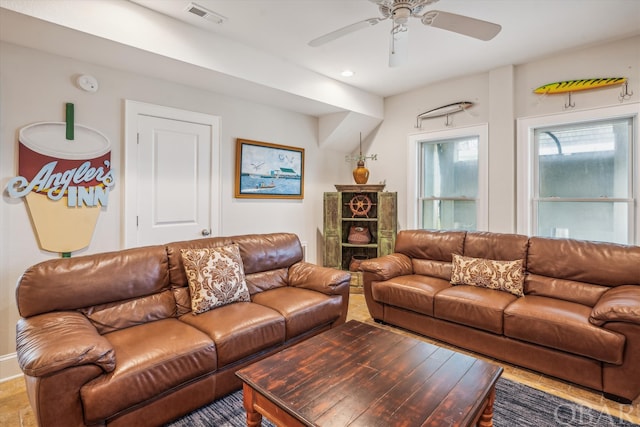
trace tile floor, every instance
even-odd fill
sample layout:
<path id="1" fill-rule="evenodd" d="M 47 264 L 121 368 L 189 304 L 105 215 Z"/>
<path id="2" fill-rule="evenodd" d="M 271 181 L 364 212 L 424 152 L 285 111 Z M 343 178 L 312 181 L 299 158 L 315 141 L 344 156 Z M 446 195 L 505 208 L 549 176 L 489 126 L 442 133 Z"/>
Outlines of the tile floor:
<path id="1" fill-rule="evenodd" d="M 502 366 L 504 370 L 503 377 L 510 379 L 592 408 L 640 425 L 640 398 L 636 399 L 631 405 L 622 405 L 604 398 L 598 393 L 527 370 L 519 368 L 491 359 L 487 359 Z M 28 427 L 37 426 L 27 398 L 24 383 L 21 377 L 0 383 L 0 427 Z M 351 294 L 348 320 L 353 319 L 369 323 L 374 323 L 369 315 L 364 298 L 362 294 Z M 430 342 L 434 342 L 426 338 L 387 326 L 377 325 Z M 435 341 L 435 344 L 451 348 L 457 351 L 461 350 Z M 477 357 L 484 358 L 474 353 L 467 353 Z"/>

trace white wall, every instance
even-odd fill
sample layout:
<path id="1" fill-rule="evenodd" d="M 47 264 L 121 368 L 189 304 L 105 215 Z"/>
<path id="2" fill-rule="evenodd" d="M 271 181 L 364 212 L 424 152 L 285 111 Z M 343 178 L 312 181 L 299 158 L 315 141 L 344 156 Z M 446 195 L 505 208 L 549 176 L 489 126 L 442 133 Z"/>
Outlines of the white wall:
<path id="1" fill-rule="evenodd" d="M 398 191 L 398 229 L 407 229 L 407 179 L 405 166 L 407 161 L 407 138 L 409 134 L 446 129 L 444 117 L 422 121 L 422 129 L 415 129 L 417 114 L 458 101 L 471 101 L 477 104 L 466 111 L 450 117 L 456 127 L 482 123 L 489 123 L 489 230 L 497 232 L 516 232 L 516 160 L 515 119 L 523 117 L 563 113 L 566 95 L 535 95 L 532 90 L 544 84 L 564 80 L 601 77 L 628 77 L 630 90 L 635 93 L 628 102 L 637 102 L 640 97 L 640 36 L 612 43 L 566 52 L 521 65 L 509 65 L 484 73 L 441 82 L 410 92 L 390 97 L 385 100 L 385 120 L 366 144 L 367 154 L 378 153 L 378 162 L 368 162 L 372 182 L 387 180 L 387 191 Z M 619 104 L 618 96 L 621 86 L 607 89 L 573 93 L 572 99 L 576 104 L 575 110 Z"/>
<path id="2" fill-rule="evenodd" d="M 0 211 L 0 380 L 19 373 L 13 354 L 15 350 L 15 326 L 18 316 L 15 301 L 15 285 L 21 273 L 31 264 L 60 256 L 39 249 L 23 200 L 8 197 L 6 187 L 8 180 L 17 175 L 17 130 L 30 123 L 44 121 L 64 121 L 65 102 L 75 103 L 75 121 L 102 131 L 112 142 L 112 167 L 117 176 L 116 185 L 109 197 L 109 206 L 101 211 L 90 247 L 73 254 L 74 256 L 122 248 L 121 233 L 121 216 L 123 188 L 122 163 L 124 132 L 124 100 L 128 99 L 221 116 L 221 186 L 222 190 L 221 235 L 286 231 L 296 233 L 307 246 L 307 261 L 322 263 L 321 241 L 322 225 L 322 192 L 335 190 L 334 183 L 350 183 L 350 166 L 342 160 L 344 154 L 318 148 L 317 118 L 156 79 L 56 56 L 6 43 L 0 43 L 0 181 L 3 193 Z M 235 157 L 235 141 L 237 137 L 305 148 L 305 196 L 303 200 L 237 199 L 233 198 Z M 75 75 L 89 73 L 98 79 L 100 87 L 96 94 L 84 92 L 74 86 Z"/>
<path id="3" fill-rule="evenodd" d="M 9 178 L 15 176 L 17 164 L 17 130 L 33 121 L 64 121 L 64 102 L 74 102 L 76 107 L 76 122 L 102 130 L 113 143 L 112 160 L 119 179 L 109 201 L 110 205 L 100 216 L 92 244 L 84 253 L 120 249 L 121 165 L 123 133 L 123 99 L 129 99 L 222 116 L 222 235 L 291 230 L 308 244 L 308 260 L 321 263 L 322 192 L 334 190 L 333 183 L 351 183 L 350 166 L 344 162 L 342 153 L 318 149 L 316 118 L 176 84 L 0 43 L 0 181 L 4 192 L 0 210 L 0 379 L 19 373 L 14 360 L 16 314 L 14 291 L 17 278 L 28 265 L 56 256 L 39 250 L 22 201 L 8 198 L 4 189 Z M 452 116 L 454 127 L 489 122 L 489 230 L 513 233 L 516 229 L 515 160 L 516 149 L 514 121 L 519 117 L 561 113 L 566 99 L 563 95 L 541 97 L 532 93 L 533 88 L 555 81 L 597 77 L 628 76 L 635 103 L 640 97 L 640 36 L 609 44 L 567 52 L 526 64 L 508 65 L 489 72 L 442 82 L 385 99 L 385 121 L 363 144 L 364 152 L 378 154 L 378 160 L 366 163 L 371 172 L 370 183 L 387 182 L 386 190 L 398 192 L 398 221 L 400 229 L 406 228 L 407 202 L 406 184 L 407 136 L 412 133 L 444 129 L 444 118 L 424 120 L 421 129 L 415 129 L 417 114 L 452 102 L 467 100 L 477 103 L 471 110 Z M 303 201 L 242 200 L 233 198 L 235 137 L 265 141 L 305 148 L 305 197 Z M 618 88 L 575 93 L 576 110 L 618 104 Z M 100 91 L 94 95 L 79 91 L 72 82 L 77 73 L 93 74 L 100 82 Z"/>

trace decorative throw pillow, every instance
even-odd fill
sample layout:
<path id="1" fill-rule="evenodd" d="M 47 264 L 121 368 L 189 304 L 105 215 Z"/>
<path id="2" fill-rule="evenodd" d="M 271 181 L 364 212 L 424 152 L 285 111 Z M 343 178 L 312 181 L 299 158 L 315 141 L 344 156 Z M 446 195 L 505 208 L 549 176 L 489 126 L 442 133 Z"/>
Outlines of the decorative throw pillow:
<path id="1" fill-rule="evenodd" d="M 250 296 L 246 282 L 239 247 L 235 244 L 220 247 L 197 249 L 182 249 L 181 253 L 188 281 L 191 297 L 191 306 L 193 314 L 198 314 L 209 310 L 215 307 L 224 305 L 237 301 L 250 301 Z"/>
<path id="2" fill-rule="evenodd" d="M 523 296 L 524 279 L 523 264 L 523 260 L 507 261 L 500 261 L 468 257 L 452 254 L 453 262 L 451 278 L 450 282 L 454 285 L 469 285 L 509 292 L 517 296 Z"/>

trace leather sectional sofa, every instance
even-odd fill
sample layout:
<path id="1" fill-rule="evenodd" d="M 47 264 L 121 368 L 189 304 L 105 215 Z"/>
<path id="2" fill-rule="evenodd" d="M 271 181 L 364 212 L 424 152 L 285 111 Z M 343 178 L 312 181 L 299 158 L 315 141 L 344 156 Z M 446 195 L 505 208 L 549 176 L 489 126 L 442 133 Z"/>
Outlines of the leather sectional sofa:
<path id="1" fill-rule="evenodd" d="M 239 388 L 241 384 L 235 373 L 241 367 L 323 331 L 344 323 L 348 306 L 350 274 L 304 262 L 301 244 L 295 234 L 277 233 L 202 239 L 43 262 L 28 269 L 19 280 L 15 296 L 21 317 L 17 325 L 17 352 L 19 363 L 25 375 L 28 395 L 39 425 L 68 427 L 89 425 L 138 426 L 162 425 Z M 183 251 L 234 245 L 239 249 L 250 299 L 215 307 L 196 315 L 191 311 L 190 284 L 185 270 Z"/>
<path id="2" fill-rule="evenodd" d="M 401 327 L 447 343 L 604 392 L 608 398 L 627 403 L 640 395 L 640 247 L 565 239 L 544 238 L 484 232 L 406 230 L 398 233 L 394 254 L 362 262 L 364 294 L 371 316 L 377 321 Z M 498 286 L 501 281 L 513 282 L 521 279 L 521 293 Z M 494 264 L 503 269 L 497 275 L 491 276 L 489 267 Z M 473 272 L 460 281 L 464 268 Z"/>

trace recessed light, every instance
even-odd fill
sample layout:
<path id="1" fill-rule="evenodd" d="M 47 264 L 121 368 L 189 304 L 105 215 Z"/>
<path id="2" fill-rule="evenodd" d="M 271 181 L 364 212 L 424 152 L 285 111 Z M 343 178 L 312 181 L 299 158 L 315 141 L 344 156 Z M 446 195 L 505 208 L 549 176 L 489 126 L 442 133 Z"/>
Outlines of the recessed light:
<path id="1" fill-rule="evenodd" d="M 344 77 L 352 77 L 355 73 L 351 70 L 346 69 L 348 70 L 342 70 L 341 75 Z"/>

